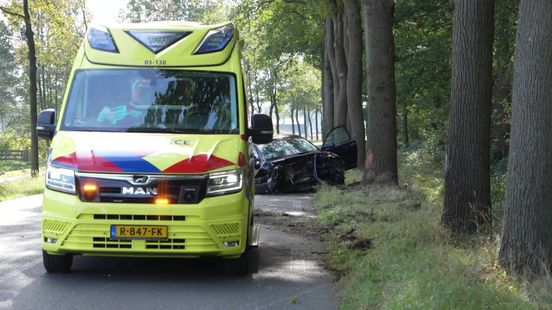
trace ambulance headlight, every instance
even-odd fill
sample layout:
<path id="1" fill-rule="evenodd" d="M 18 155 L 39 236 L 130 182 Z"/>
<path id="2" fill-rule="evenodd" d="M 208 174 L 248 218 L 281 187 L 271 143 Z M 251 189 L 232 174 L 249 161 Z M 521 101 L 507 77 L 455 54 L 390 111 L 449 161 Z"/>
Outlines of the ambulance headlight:
<path id="1" fill-rule="evenodd" d="M 197 50 L 193 54 L 203 54 L 216 52 L 224 50 L 231 40 L 234 34 L 234 25 L 227 25 L 220 28 L 209 31 Z"/>
<path id="2" fill-rule="evenodd" d="M 46 176 L 46 188 L 53 190 L 63 192 L 71 194 L 76 194 L 75 178 L 75 174 L 73 170 L 62 168 L 56 167 L 49 165 L 47 169 Z"/>
<path id="3" fill-rule="evenodd" d="M 241 169 L 235 170 L 209 174 L 206 196 L 211 196 L 227 194 L 234 193 L 241 191 L 242 187 L 242 173 Z"/>
<path id="4" fill-rule="evenodd" d="M 102 51 L 114 53 L 118 53 L 118 50 L 109 31 L 106 27 L 98 26 L 91 26 L 88 30 L 87 36 L 90 46 L 94 49 Z"/>

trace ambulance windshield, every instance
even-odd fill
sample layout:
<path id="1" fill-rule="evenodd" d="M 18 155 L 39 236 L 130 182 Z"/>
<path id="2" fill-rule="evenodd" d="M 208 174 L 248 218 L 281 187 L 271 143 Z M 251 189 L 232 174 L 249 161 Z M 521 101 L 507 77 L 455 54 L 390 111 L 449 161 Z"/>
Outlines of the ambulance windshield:
<path id="1" fill-rule="evenodd" d="M 239 133 L 239 116 L 235 76 L 225 73 L 214 73 L 178 70 L 144 69 L 107 69 L 105 70 L 80 70 L 75 73 L 61 126 L 61 130 L 80 131 L 152 132 L 229 134 Z"/>

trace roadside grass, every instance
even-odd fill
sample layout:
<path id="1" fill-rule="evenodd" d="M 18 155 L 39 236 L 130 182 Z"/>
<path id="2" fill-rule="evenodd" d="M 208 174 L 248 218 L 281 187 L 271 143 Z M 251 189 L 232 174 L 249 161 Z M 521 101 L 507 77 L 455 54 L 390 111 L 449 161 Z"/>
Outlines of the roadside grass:
<path id="1" fill-rule="evenodd" d="M 42 193 L 44 189 L 44 174 L 34 178 L 29 177 L 15 181 L 0 183 L 0 202 L 9 200 L 21 197 L 33 195 Z"/>
<path id="2" fill-rule="evenodd" d="M 0 161 L 0 179 L 15 177 L 30 177 L 31 173 L 30 165 L 31 166 L 30 162 L 26 162 L 17 160 L 8 160 L 6 161 Z M 44 172 L 46 168 L 44 160 L 41 159 L 39 168 L 40 172 Z"/>
<path id="3" fill-rule="evenodd" d="M 329 228 L 325 239 L 329 254 L 328 265 L 338 280 L 339 297 L 342 309 L 377 309 L 381 308 L 402 309 L 432 308 L 461 309 L 487 308 L 496 309 L 517 309 L 552 308 L 552 279 L 548 278 L 530 284 L 508 277 L 496 260 L 499 241 L 497 231 L 487 235 L 457 240 L 450 237 L 440 224 L 443 189 L 442 167 L 420 154 L 401 154 L 401 187 L 378 185 L 363 185 L 349 180 L 344 188 L 324 186 L 317 191 L 314 200 L 321 224 Z M 359 170 L 347 174 L 347 179 L 356 181 L 361 175 Z"/>
<path id="4" fill-rule="evenodd" d="M 17 174 L 21 173 L 28 170 L 30 175 L 30 162 L 26 162 L 17 160 L 3 160 L 1 161 L 0 162 L 0 175 L 1 177 L 5 177 L 14 176 L 12 175 L 7 175 L 9 174 L 13 174 L 14 172 Z"/>

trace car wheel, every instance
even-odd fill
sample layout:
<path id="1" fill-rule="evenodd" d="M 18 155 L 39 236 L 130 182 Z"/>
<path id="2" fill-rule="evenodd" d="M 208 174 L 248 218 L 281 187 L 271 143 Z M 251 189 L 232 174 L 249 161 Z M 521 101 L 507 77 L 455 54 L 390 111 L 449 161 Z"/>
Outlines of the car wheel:
<path id="1" fill-rule="evenodd" d="M 338 171 L 335 175 L 335 184 L 338 185 L 342 185 L 346 182 L 345 181 L 344 171 L 340 170 L 342 171 Z"/>
<path id="2" fill-rule="evenodd" d="M 52 255 L 43 250 L 43 263 L 45 268 L 48 273 L 65 273 L 69 272 L 72 266 L 73 260 L 73 254 L 56 255 Z"/>

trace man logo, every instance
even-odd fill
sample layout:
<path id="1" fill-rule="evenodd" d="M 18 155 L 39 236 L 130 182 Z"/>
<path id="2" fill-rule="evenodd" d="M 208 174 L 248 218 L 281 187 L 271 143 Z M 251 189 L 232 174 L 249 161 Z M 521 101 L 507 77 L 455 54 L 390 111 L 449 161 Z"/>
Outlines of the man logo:
<path id="1" fill-rule="evenodd" d="M 135 185 L 143 184 L 147 184 L 149 180 L 149 177 L 147 176 L 134 176 L 133 178 L 133 182 L 130 182 Z"/>
<path id="2" fill-rule="evenodd" d="M 153 196 L 157 195 L 157 188 L 153 188 L 133 187 L 123 187 L 122 190 L 122 194 L 125 195 L 148 195 Z"/>

